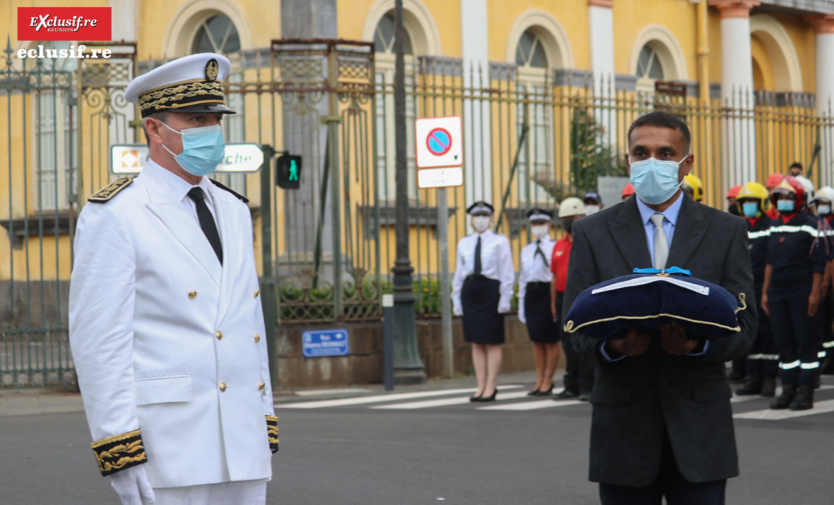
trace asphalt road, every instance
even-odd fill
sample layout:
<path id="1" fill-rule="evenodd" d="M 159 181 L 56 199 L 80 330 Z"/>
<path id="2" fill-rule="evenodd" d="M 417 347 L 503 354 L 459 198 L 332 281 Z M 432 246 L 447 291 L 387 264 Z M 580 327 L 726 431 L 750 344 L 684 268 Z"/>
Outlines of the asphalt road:
<path id="1" fill-rule="evenodd" d="M 518 408 L 522 405 L 541 407 L 530 410 L 481 410 L 482 405 L 460 403 L 469 393 L 421 392 L 422 396 L 391 401 L 372 397 L 349 405 L 311 403 L 278 406 L 282 450 L 273 458 L 274 477 L 269 486 L 268 504 L 404 505 L 437 503 L 491 505 L 539 504 L 580 505 L 598 503 L 596 486 L 587 482 L 588 444 L 590 408 L 586 403 L 552 407 L 521 396 L 527 387 L 502 390 L 495 408 Z M 825 384 L 831 388 L 817 394 L 822 412 L 779 420 L 735 419 L 743 476 L 729 481 L 728 505 L 797 504 L 834 505 L 834 481 L 831 470 L 834 457 L 834 378 L 825 377 Z M 99 477 L 89 445 L 89 435 L 83 413 L 0 417 L 0 504 L 112 504 L 119 503 L 106 478 Z M 754 417 L 765 414 L 768 400 L 757 398 L 733 405 L 736 413 Z"/>

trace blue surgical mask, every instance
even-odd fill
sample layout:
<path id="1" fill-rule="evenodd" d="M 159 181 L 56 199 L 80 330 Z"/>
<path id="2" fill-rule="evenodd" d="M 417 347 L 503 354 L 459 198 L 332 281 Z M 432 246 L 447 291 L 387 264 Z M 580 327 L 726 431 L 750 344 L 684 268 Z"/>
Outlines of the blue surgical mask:
<path id="1" fill-rule="evenodd" d="M 180 131 L 175 130 L 163 122 L 164 127 L 182 135 L 183 153 L 175 154 L 163 144 L 163 148 L 170 153 L 185 171 L 195 176 L 203 176 L 213 172 L 222 160 L 225 152 L 225 145 L 220 125 L 215 125 L 204 127 L 184 129 Z"/>
<path id="2" fill-rule="evenodd" d="M 831 205 L 818 205 L 817 210 L 818 214 L 821 215 L 825 216 L 831 214 Z"/>
<path id="3" fill-rule="evenodd" d="M 781 212 L 787 212 L 789 213 L 794 211 L 795 206 L 795 202 L 793 200 L 781 199 L 777 201 L 777 209 Z"/>
<path id="4" fill-rule="evenodd" d="M 758 204 L 755 202 L 746 202 L 742 204 L 742 211 L 745 217 L 749 218 L 753 218 L 757 217 L 759 211 L 758 208 Z"/>
<path id="5" fill-rule="evenodd" d="M 685 155 L 681 161 L 662 161 L 652 157 L 648 159 L 630 163 L 631 172 L 630 180 L 638 197 L 647 204 L 656 205 L 666 202 L 677 192 L 681 185 L 678 179 L 678 167 L 689 155 Z"/>

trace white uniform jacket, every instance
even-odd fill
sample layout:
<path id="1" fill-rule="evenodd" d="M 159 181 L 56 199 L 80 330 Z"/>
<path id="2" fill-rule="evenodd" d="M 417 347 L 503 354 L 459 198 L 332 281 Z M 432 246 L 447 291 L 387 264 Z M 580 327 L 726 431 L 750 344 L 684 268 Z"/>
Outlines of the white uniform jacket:
<path id="1" fill-rule="evenodd" d="M 248 206 L 230 192 L 209 184 L 223 250 L 222 267 L 199 225 L 180 202 L 169 201 L 168 186 L 154 170 L 145 170 L 135 181 L 104 203 L 87 203 L 79 218 L 75 243 L 75 257 L 70 288 L 70 342 L 84 404 L 100 470 L 107 475 L 146 459 L 147 474 L 152 487 L 174 487 L 271 478 L 270 438 L 277 445 L 277 428 L 271 392 L 263 315 L 253 252 L 253 229 Z M 267 423 L 273 424 L 271 435 L 268 439 Z"/>
<path id="2" fill-rule="evenodd" d="M 520 321 L 526 324 L 525 299 L 527 284 L 531 282 L 543 282 L 552 283 L 553 275 L 550 269 L 550 263 L 552 256 L 555 242 L 548 236 L 538 244 L 536 240 L 527 245 L 522 249 L 520 257 L 521 259 L 520 263 L 518 301 L 518 316 Z M 536 254 L 536 248 L 538 245 L 544 256 Z"/>

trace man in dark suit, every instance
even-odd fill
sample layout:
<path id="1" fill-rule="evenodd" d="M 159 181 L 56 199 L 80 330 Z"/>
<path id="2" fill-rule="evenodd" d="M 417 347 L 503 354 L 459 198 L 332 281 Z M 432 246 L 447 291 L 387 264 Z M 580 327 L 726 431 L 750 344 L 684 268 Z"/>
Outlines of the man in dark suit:
<path id="1" fill-rule="evenodd" d="M 754 339 L 757 325 L 755 303 L 749 303 L 739 315 L 740 332 L 728 338 L 711 341 L 688 339 L 685 330 L 672 323 L 651 335 L 632 329 L 625 337 L 602 344 L 580 334 L 572 334 L 571 343 L 579 351 L 593 349 L 598 361 L 591 401 L 593 405 L 589 480 L 600 483 L 601 504 L 660 504 L 664 495 L 670 505 L 723 505 L 727 478 L 739 475 L 730 400 L 732 393 L 724 370 L 725 362 L 745 354 Z M 745 293 L 747 301 L 754 300 L 752 266 L 747 247 L 747 224 L 739 218 L 694 202 L 680 190 L 680 183 L 693 167 L 688 126 L 678 117 L 657 111 L 638 118 L 629 129 L 627 162 L 637 197 L 576 222 L 563 310 L 566 314 L 579 293 L 590 286 L 632 272 L 634 268 L 682 267 L 696 277 L 722 286 L 735 294 Z"/>

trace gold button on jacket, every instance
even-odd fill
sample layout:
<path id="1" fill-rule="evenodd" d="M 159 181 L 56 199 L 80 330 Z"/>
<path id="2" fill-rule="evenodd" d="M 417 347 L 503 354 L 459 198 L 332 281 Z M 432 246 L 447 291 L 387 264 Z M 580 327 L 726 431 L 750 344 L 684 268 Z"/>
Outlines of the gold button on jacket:
<path id="1" fill-rule="evenodd" d="M 255 343 L 258 343 L 260 339 L 260 335 L 257 333 L 255 333 L 254 338 Z"/>
<path id="2" fill-rule="evenodd" d="M 197 297 L 197 292 L 193 290 L 188 293 L 188 298 L 193 300 L 194 299 Z"/>
<path id="3" fill-rule="evenodd" d="M 217 331 L 216 334 L 216 338 L 219 340 L 221 340 L 223 336 L 223 335 L 221 331 Z"/>
<path id="4" fill-rule="evenodd" d="M 265 388 L 265 382 L 264 384 L 263 382 L 258 385 L 258 389 L 259 391 L 263 391 Z"/>
<path id="5" fill-rule="evenodd" d="M 226 382 L 221 382 L 219 386 L 220 391 L 223 392 L 225 391 L 227 387 L 225 383 Z"/>

